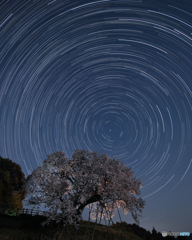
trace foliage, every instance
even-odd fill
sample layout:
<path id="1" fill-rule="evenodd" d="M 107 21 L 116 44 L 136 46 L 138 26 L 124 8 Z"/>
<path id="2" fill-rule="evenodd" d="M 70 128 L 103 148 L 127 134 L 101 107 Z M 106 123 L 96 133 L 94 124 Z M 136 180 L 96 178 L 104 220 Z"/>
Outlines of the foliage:
<path id="1" fill-rule="evenodd" d="M 17 214 L 17 209 L 16 208 L 14 209 L 6 209 L 4 210 L 4 214 L 11 216 L 16 216 Z"/>
<path id="2" fill-rule="evenodd" d="M 50 210 L 47 223 L 52 220 L 65 220 L 64 225 L 67 222 L 77 224 L 81 218 L 84 208 L 91 204 L 95 209 L 91 219 L 93 219 L 98 217 L 103 218 L 105 215 L 108 219 L 113 217 L 117 209 L 122 207 L 125 215 L 130 210 L 135 221 L 139 224 L 137 211 L 142 212 L 145 203 L 141 198 L 137 199 L 134 195 L 140 195 L 141 180 L 136 180 L 136 177 L 133 177 L 134 173 L 121 162 L 115 158 L 111 158 L 105 154 L 101 155 L 99 152 L 95 151 L 92 153 L 86 150 L 76 150 L 70 159 L 67 158 L 63 152 L 58 152 L 48 155 L 48 159 L 43 162 L 43 166 L 35 169 L 28 177 L 26 181 L 26 185 L 29 196 L 26 202 L 30 205 L 40 205 L 42 204 Z"/>
<path id="3" fill-rule="evenodd" d="M 155 228 L 153 227 L 151 234 L 150 231 L 143 228 L 135 224 L 129 224 L 125 222 L 119 223 L 120 222 L 116 222 L 116 223 L 111 226 L 118 228 L 116 229 L 123 229 L 130 233 L 132 233 L 138 236 L 142 239 L 145 240 L 157 240 L 172 239 L 177 240 L 181 239 L 185 240 L 190 239 L 192 238 L 189 238 L 181 236 L 177 236 L 176 238 L 173 236 L 166 236 L 166 238 L 162 236 L 162 232 L 157 232 Z"/>
<path id="4" fill-rule="evenodd" d="M 157 232 L 155 228 L 154 227 L 153 225 L 152 234 L 153 235 L 157 235 Z"/>
<path id="5" fill-rule="evenodd" d="M 26 190 L 24 186 L 24 180 L 25 176 L 21 169 L 21 167 L 17 164 L 8 159 L 3 159 L 5 158 L 0 157 L 0 208 L 6 209 L 4 210 L 7 211 L 15 211 L 15 209 L 22 209 L 22 200 L 25 198 L 26 194 Z"/>
<path id="6" fill-rule="evenodd" d="M 148 231 L 145 229 L 135 224 L 129 224 L 125 222 L 119 223 L 120 222 L 116 222 L 113 226 L 119 229 L 123 229 L 138 236 L 144 240 L 153 240 L 162 239 L 160 238 L 154 238 L 154 236 L 150 233 L 149 229 Z M 161 235 L 162 237 L 162 234 Z"/>

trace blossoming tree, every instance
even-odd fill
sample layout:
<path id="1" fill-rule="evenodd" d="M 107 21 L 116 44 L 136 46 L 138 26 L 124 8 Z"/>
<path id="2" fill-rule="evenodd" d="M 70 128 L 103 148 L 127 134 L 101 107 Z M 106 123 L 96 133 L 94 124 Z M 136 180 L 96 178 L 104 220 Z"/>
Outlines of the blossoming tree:
<path id="1" fill-rule="evenodd" d="M 26 180 L 26 185 L 29 197 L 27 199 L 28 204 L 33 205 L 38 205 L 42 204 L 50 209 L 50 211 L 47 215 L 48 218 L 47 223 L 51 220 L 64 221 L 64 225 L 67 222 L 77 224 L 81 218 L 84 208 L 93 204 L 97 204 L 97 207 L 92 218 L 97 217 L 103 218 L 105 214 L 109 218 L 113 217 L 117 209 L 122 207 L 125 215 L 129 211 L 130 211 L 134 220 L 139 224 L 137 211 L 142 212 L 142 208 L 144 208 L 145 202 L 140 198 L 136 198 L 136 195 L 140 195 L 141 180 L 137 180 L 130 168 L 126 167 L 124 163 L 115 158 L 111 158 L 105 154 L 101 154 L 96 151 L 92 153 L 86 150 L 76 150 L 70 159 L 67 158 L 63 152 L 58 152 L 48 155 L 48 159 L 43 162 L 43 166 L 36 168 Z"/>

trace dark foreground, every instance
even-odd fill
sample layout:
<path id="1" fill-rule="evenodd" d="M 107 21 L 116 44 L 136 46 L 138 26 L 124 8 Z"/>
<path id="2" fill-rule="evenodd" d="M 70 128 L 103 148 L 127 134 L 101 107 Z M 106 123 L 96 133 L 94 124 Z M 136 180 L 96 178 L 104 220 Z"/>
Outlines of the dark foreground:
<path id="1" fill-rule="evenodd" d="M 92 240 L 123 240 L 127 238 L 127 240 L 141 240 L 141 238 L 132 233 L 123 230 L 117 227 L 113 226 L 107 228 L 106 226 L 100 224 L 96 224 L 92 222 L 81 221 L 79 230 L 76 231 L 74 227 L 70 226 L 64 228 L 60 225 L 53 222 L 49 225 L 41 226 L 41 222 L 45 221 L 45 217 L 41 216 L 22 215 L 18 216 L 10 216 L 0 215 L 0 239 L 3 240 L 47 240 L 57 239 L 60 240 L 74 240 L 79 239 Z M 84 236 L 86 231 L 86 237 Z"/>
<path id="2" fill-rule="evenodd" d="M 60 224 L 53 222 L 49 225 L 42 227 L 41 223 L 47 219 L 42 216 L 33 216 L 24 214 L 26 215 L 14 216 L 0 215 L 0 240 L 81 240 L 79 239 L 86 240 L 163 240 L 173 239 L 176 240 L 187 240 L 192 239 L 192 235 L 189 237 L 176 237 L 178 238 L 170 237 L 162 237 L 162 234 L 158 232 L 158 234 L 155 230 L 151 233 L 135 224 L 120 223 L 116 223 L 115 225 L 108 227 L 104 225 L 98 224 L 92 223 L 94 222 L 81 221 L 79 229 L 77 230 L 72 226 L 68 226 L 64 227 Z"/>

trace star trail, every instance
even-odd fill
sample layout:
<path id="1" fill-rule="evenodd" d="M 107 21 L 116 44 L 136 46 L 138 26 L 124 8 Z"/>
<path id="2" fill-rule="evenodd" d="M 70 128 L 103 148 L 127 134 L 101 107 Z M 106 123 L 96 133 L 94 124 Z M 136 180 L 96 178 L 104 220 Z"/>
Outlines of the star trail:
<path id="1" fill-rule="evenodd" d="M 135 1 L 123 0 L 78 0 L 36 0 L 32 1 L 26 0 L 9 1 L 3 0 L 0 4 L 0 155 L 18 163 L 27 176 L 46 159 L 48 154 L 58 151 L 63 151 L 69 158 L 76 149 L 96 150 L 101 153 L 105 153 L 122 161 L 135 172 L 135 176 L 143 180 L 143 185 L 141 197 L 146 201 L 146 206 L 140 219 L 141 227 L 151 230 L 153 225 L 158 231 L 183 231 L 192 232 L 192 209 L 191 205 L 192 193 L 191 183 L 192 179 L 192 59 L 192 2 L 188 0 Z M 128 215 L 122 217 L 124 221 L 131 222 L 132 218 Z"/>

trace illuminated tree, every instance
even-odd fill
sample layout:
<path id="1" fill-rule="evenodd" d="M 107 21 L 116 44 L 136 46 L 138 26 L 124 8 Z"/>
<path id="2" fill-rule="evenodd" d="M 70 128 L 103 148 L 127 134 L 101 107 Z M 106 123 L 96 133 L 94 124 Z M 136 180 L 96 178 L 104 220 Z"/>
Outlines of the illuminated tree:
<path id="1" fill-rule="evenodd" d="M 24 180 L 25 176 L 21 169 L 21 167 L 17 164 L 8 159 L 3 159 L 5 158 L 0 157 L 0 208 L 6 210 L 22 209 L 22 200 L 25 198 L 26 194 L 26 190 L 24 186 Z"/>
<path id="2" fill-rule="evenodd" d="M 66 219 L 71 223 L 77 223 L 81 218 L 84 208 L 91 204 L 97 204 L 98 208 L 95 209 L 93 218 L 96 216 L 103 218 L 105 214 L 108 218 L 114 216 L 116 210 L 122 206 L 125 215 L 130 210 L 135 221 L 139 224 L 137 211 L 142 212 L 145 203 L 141 198 L 137 199 L 134 195 L 140 195 L 141 180 L 136 180 L 136 177 L 133 178 L 134 173 L 121 162 L 115 158 L 111 158 L 105 154 L 102 155 L 96 151 L 92 153 L 86 150 L 76 150 L 70 159 L 67 158 L 63 152 L 57 152 L 49 155 L 47 160 L 43 161 L 43 166 L 36 169 L 27 177 L 26 184 L 29 195 L 27 202 L 31 205 L 38 205 L 42 204 L 50 209 L 50 212 L 48 216 L 48 221 Z"/>

